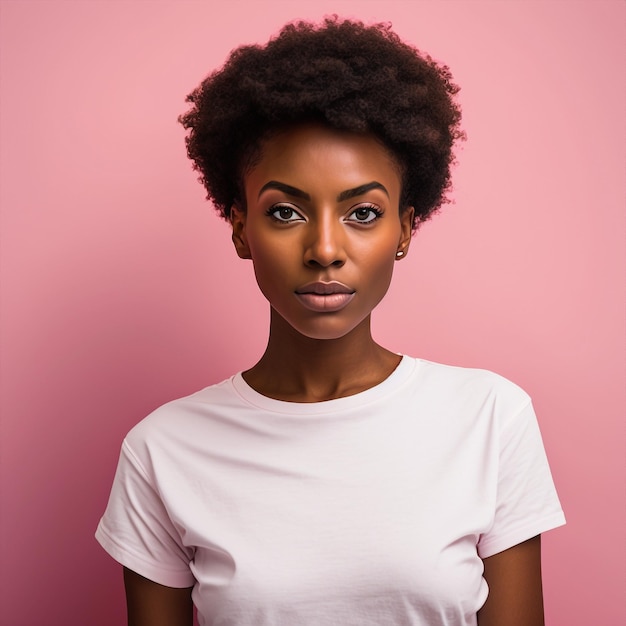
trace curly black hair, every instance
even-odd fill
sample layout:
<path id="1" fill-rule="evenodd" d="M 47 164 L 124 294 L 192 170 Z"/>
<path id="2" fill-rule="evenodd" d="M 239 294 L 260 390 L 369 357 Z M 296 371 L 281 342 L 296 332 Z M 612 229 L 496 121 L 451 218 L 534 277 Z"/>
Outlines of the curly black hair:
<path id="1" fill-rule="evenodd" d="M 384 144 L 398 162 L 402 173 L 402 194 L 400 210 L 412 205 L 415 210 L 414 229 L 447 201 L 454 142 L 465 137 L 459 127 L 461 114 L 454 97 L 458 91 L 447 66 L 441 65 L 415 48 L 401 41 L 388 24 L 365 25 L 358 21 L 342 20 L 334 15 L 319 25 L 302 21 L 289 24 L 264 46 L 246 45 L 234 50 L 223 67 L 209 75 L 186 99 L 193 107 L 178 119 L 189 132 L 186 138 L 187 152 L 208 192 L 207 197 L 225 219 L 229 219 L 231 207 L 235 205 L 245 208 L 245 198 L 242 191 L 245 172 L 260 156 L 263 141 L 273 133 L 295 123 L 316 120 L 338 129 L 371 134 Z"/>

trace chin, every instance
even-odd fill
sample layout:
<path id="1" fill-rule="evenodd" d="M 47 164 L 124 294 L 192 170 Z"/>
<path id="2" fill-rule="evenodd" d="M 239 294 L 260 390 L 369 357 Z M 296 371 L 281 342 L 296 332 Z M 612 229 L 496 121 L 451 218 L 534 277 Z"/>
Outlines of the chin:
<path id="1" fill-rule="evenodd" d="M 361 324 L 366 323 L 366 320 L 361 320 L 354 324 L 346 324 L 337 319 L 327 319 L 333 314 L 326 314 L 328 317 L 323 318 L 309 324 L 289 324 L 293 329 L 302 336 L 315 340 L 326 340 L 328 341 L 342 339 L 357 329 Z"/>

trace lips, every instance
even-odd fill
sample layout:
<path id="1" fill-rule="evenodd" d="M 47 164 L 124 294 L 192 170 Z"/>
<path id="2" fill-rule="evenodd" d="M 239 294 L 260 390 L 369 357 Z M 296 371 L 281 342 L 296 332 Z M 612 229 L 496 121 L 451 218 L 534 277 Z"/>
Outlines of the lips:
<path id="1" fill-rule="evenodd" d="M 355 290 L 342 283 L 336 281 L 324 282 L 319 281 L 310 283 L 299 288 L 295 292 L 296 296 L 307 309 L 317 312 L 335 312 L 340 310 L 349 304 L 355 294 Z"/>

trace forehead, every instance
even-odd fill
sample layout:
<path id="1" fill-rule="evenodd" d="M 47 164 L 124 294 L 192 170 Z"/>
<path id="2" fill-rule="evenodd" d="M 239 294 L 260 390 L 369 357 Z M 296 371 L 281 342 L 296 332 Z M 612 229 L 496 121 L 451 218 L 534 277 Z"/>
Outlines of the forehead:
<path id="1" fill-rule="evenodd" d="M 259 155 L 252 166 L 244 176 L 246 191 L 261 187 L 269 180 L 279 180 L 296 186 L 313 187 L 324 186 L 345 189 L 376 180 L 399 194 L 401 175 L 400 165 L 391 153 L 375 136 L 334 129 L 320 124 L 308 123 L 291 127 L 274 134 L 261 143 Z"/>

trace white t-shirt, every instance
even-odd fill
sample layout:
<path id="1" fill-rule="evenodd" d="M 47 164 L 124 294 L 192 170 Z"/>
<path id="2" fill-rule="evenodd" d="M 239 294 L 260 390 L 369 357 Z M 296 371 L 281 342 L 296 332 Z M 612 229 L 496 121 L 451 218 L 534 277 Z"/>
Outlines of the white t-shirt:
<path id="1" fill-rule="evenodd" d="M 201 626 L 311 626 L 476 625 L 476 613 L 489 594 L 480 560 L 564 523 L 529 396 L 514 384 L 490 372 L 441 365 L 405 356 L 390 377 L 375 387 L 352 396 L 318 403 L 293 403 L 266 398 L 250 388 L 240 375 L 162 406 L 132 429 L 124 442 L 109 503 L 95 536 L 117 561 L 153 581 L 172 587 L 192 586 Z"/>

